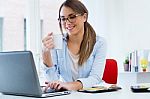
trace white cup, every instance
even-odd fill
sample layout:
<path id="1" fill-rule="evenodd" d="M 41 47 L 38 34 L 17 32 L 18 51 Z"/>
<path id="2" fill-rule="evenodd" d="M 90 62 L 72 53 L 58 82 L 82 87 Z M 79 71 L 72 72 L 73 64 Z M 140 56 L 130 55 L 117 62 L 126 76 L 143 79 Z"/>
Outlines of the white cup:
<path id="1" fill-rule="evenodd" d="M 62 49 L 63 43 L 63 38 L 62 34 L 53 34 L 54 45 L 54 49 Z"/>

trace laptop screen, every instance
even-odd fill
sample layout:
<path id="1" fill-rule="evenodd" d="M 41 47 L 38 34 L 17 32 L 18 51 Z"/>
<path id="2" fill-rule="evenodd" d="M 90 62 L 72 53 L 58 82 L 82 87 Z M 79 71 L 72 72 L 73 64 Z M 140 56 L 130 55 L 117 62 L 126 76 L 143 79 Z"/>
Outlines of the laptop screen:
<path id="1" fill-rule="evenodd" d="M 29 51 L 13 51 L 11 52 L 0 52 L 0 92 L 7 94 L 25 95 L 34 96 L 34 95 L 39 96 L 42 94 L 40 87 L 39 79 L 38 78 L 36 69 L 32 53 Z"/>

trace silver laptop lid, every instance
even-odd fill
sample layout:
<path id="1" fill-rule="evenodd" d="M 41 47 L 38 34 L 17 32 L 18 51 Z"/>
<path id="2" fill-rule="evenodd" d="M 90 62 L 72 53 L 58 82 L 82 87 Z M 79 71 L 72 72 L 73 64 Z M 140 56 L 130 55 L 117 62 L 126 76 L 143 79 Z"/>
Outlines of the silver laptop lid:
<path id="1" fill-rule="evenodd" d="M 0 52 L 0 92 L 4 93 L 5 94 L 25 95 L 28 96 L 35 96 L 40 97 L 42 94 L 38 77 L 32 53 L 29 51 L 13 51 L 11 52 Z"/>

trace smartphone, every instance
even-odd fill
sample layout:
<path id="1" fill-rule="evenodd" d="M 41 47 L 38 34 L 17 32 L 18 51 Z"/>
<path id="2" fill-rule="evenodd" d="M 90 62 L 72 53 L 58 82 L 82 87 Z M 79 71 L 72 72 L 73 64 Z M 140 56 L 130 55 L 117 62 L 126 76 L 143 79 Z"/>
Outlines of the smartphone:
<path id="1" fill-rule="evenodd" d="M 136 85 L 138 86 L 131 86 L 131 90 L 134 92 L 150 92 L 150 87 L 141 85 Z"/>

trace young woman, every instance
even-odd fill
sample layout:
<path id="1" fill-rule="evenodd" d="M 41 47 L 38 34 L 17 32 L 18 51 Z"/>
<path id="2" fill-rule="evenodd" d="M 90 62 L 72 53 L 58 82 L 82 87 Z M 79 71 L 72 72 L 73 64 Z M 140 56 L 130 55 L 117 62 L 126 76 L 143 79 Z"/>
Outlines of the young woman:
<path id="1" fill-rule="evenodd" d="M 54 47 L 52 36 L 52 33 L 49 33 L 42 41 L 44 46 L 43 51 L 43 61 L 45 68 L 44 66 L 46 76 L 49 81 L 45 90 L 49 88 L 57 90 L 65 89 L 68 90 L 77 90 L 88 87 L 92 87 L 93 85 L 98 84 L 102 81 L 102 77 L 105 64 L 106 50 L 106 44 L 105 40 L 101 37 L 97 36 L 94 30 L 91 25 L 87 22 L 88 16 L 88 11 L 84 5 L 80 1 L 76 0 L 66 0 L 60 7 L 59 12 L 59 16 L 58 20 L 59 20 L 60 29 L 64 37 L 63 42 L 63 49 L 59 50 L 53 49 Z M 63 34 L 63 33 L 65 29 L 66 33 L 67 34 Z"/>

